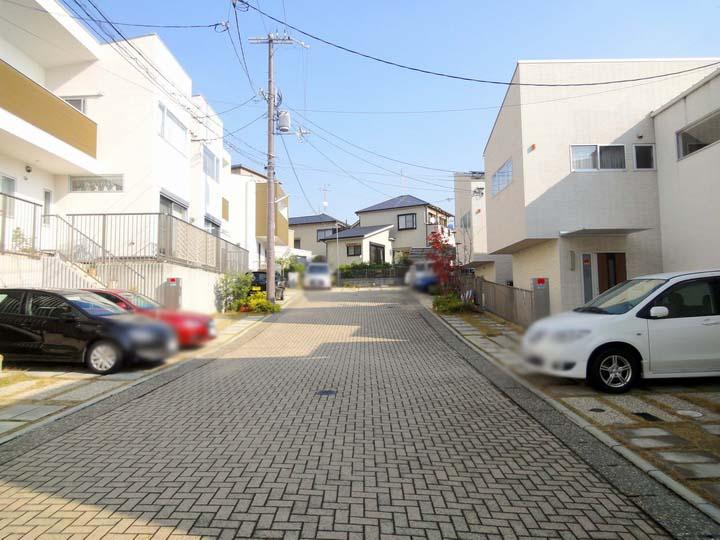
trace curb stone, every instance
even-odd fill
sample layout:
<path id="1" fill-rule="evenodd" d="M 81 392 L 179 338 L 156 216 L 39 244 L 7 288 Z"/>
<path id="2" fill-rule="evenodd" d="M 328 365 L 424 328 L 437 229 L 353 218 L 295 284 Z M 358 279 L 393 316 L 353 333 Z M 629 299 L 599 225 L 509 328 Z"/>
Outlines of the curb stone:
<path id="1" fill-rule="evenodd" d="M 620 492 L 632 498 L 633 502 L 661 526 L 676 538 L 720 538 L 720 508 L 708 502 L 651 465 L 633 451 L 599 430 L 573 412 L 544 395 L 482 352 L 416 298 L 412 299 L 422 307 L 421 316 L 436 333 L 467 362 L 528 414 L 552 433 Z"/>

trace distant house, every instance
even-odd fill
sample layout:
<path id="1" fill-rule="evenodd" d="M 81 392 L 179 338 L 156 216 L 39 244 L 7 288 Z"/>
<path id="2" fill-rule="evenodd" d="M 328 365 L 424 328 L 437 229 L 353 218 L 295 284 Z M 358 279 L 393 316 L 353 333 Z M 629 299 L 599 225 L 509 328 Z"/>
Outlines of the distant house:
<path id="1" fill-rule="evenodd" d="M 348 228 L 347 224 L 327 214 L 322 213 L 317 215 L 291 217 L 289 221 L 290 228 L 294 231 L 294 248 L 311 251 L 313 256 L 320 255 L 325 256 L 325 248 L 324 239 L 334 234 L 337 226 L 341 231 Z"/>
<path id="2" fill-rule="evenodd" d="M 427 238 L 433 232 L 440 232 L 450 243 L 454 243 L 454 239 L 448 226 L 448 222 L 452 214 L 432 204 L 411 195 L 401 195 L 355 212 L 359 217 L 359 228 L 390 225 L 390 240 L 392 244 L 392 261 L 396 262 L 408 258 L 414 248 L 426 248 L 428 244 Z"/>
<path id="3" fill-rule="evenodd" d="M 335 269 L 339 265 L 358 263 L 380 264 L 391 261 L 392 251 L 390 236 L 391 225 L 380 225 L 376 226 L 355 227 L 343 230 L 338 233 L 324 239 L 326 249 L 323 253 L 331 268 Z"/>

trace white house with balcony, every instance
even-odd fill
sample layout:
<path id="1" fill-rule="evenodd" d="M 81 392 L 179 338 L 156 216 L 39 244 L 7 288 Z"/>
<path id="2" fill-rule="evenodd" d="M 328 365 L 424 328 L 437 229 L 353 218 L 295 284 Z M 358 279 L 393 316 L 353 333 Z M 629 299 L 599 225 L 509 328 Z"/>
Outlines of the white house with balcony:
<path id="1" fill-rule="evenodd" d="M 25 256 L 11 268 L 5 255 L 0 270 L 1 283 L 43 286 L 109 286 L 133 288 L 160 299 L 168 277 L 179 277 L 188 284 L 183 293 L 183 305 L 208 312 L 214 308 L 213 286 L 220 272 L 248 270 L 248 250 L 255 247 L 230 213 L 245 214 L 246 207 L 231 208 L 227 194 L 232 191 L 231 159 L 223 145 L 224 125 L 203 97 L 192 94 L 192 79 L 156 34 L 102 45 L 55 0 L 22 0 L 5 6 L 0 24 L 0 191 L 3 204 L 0 217 L 0 253 Z M 30 272 L 17 271 L 20 267 L 37 269 Z"/>
<path id="2" fill-rule="evenodd" d="M 683 71 L 680 75 L 650 79 L 644 82 L 603 85 L 598 88 L 563 86 L 509 86 L 484 152 L 487 187 L 487 225 L 488 253 L 512 255 L 514 286 L 530 288 L 532 278 L 548 278 L 552 313 L 573 308 L 628 277 L 659 271 L 663 266 L 661 235 L 662 180 L 658 185 L 659 170 L 668 158 L 669 143 L 658 140 L 658 127 L 671 122 L 679 128 L 697 111 L 684 118 L 679 110 L 661 112 L 654 117 L 650 114 L 706 77 L 711 69 L 702 67 L 718 59 L 643 59 L 619 60 L 519 61 L 512 77 L 513 83 L 578 83 L 633 79 Z M 712 109 L 707 97 L 698 97 L 706 111 Z"/>

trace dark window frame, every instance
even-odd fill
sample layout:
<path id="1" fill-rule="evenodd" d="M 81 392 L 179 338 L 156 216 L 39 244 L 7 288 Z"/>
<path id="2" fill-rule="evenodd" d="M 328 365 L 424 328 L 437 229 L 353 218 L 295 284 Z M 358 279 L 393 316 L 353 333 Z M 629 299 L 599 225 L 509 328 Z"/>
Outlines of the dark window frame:
<path id="1" fill-rule="evenodd" d="M 413 230 L 417 229 L 417 213 L 407 213 L 405 214 L 398 214 L 397 218 L 398 230 Z M 412 216 L 413 223 L 413 227 L 401 227 L 400 222 L 401 218 L 406 217 L 408 216 Z"/>
<path id="2" fill-rule="evenodd" d="M 317 229 L 316 232 L 316 237 L 318 242 L 319 242 L 325 239 L 330 238 L 335 236 L 335 230 L 337 229 L 331 228 L 325 228 L 321 229 Z M 326 232 L 330 230 L 330 234 L 322 237 L 320 235 L 321 232 Z"/>
<path id="3" fill-rule="evenodd" d="M 351 257 L 362 256 L 362 244 L 348 244 L 346 247 L 346 256 Z M 357 251 L 353 249 L 353 251 L 351 254 L 351 248 L 360 248 Z"/>
<path id="4" fill-rule="evenodd" d="M 687 132 L 705 123 L 713 120 L 717 118 L 720 119 L 720 109 L 716 109 L 703 117 L 683 127 L 676 132 L 676 143 L 678 160 L 681 160 L 706 148 L 720 143 L 720 138 L 706 144 L 702 143 L 695 143 L 696 148 L 690 151 L 685 152 L 687 146 L 688 151 L 690 145 L 683 142 L 683 135 Z"/>
<path id="5" fill-rule="evenodd" d="M 718 312 L 711 315 L 705 314 L 685 316 L 673 316 L 671 312 L 667 317 L 658 320 L 687 318 L 714 317 L 720 315 L 720 279 L 714 276 L 709 277 L 703 277 L 685 280 L 675 284 L 660 292 L 649 302 L 645 306 L 638 316 L 642 318 L 650 318 L 649 314 L 652 307 L 664 305 L 659 303 L 660 300 L 678 289 L 697 282 L 708 282 L 711 292 L 715 297 L 715 310 Z"/>
<path id="6" fill-rule="evenodd" d="M 656 170 L 656 152 L 655 143 L 634 143 L 633 146 L 633 162 L 634 170 L 641 171 L 652 171 Z M 652 158 L 652 167 L 638 167 L 637 150 L 640 147 L 647 147 L 651 148 Z"/>

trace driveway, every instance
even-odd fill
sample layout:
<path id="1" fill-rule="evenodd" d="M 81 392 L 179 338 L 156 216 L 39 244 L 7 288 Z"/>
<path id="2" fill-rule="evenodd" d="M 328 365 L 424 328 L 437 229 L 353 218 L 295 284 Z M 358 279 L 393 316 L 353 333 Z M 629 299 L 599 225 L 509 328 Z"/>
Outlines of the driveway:
<path id="1" fill-rule="evenodd" d="M 708 519 L 655 485 L 651 495 L 617 487 L 577 455 L 568 439 L 563 441 L 461 357 L 410 296 L 398 290 L 310 292 L 277 317 L 263 322 L 253 338 L 230 349 L 220 358 L 113 407 L 95 405 L 99 413 L 73 429 L 44 437 L 40 433 L 8 443 L 10 460 L 0 464 L 0 538 L 26 535 L 59 538 L 118 537 L 375 538 L 666 538 L 670 534 L 637 505 L 649 500 L 664 510 L 654 515 L 677 534 L 681 523 L 715 533 Z M 628 464 L 612 463 L 621 473 Z M 583 439 L 583 445 L 602 444 Z"/>

